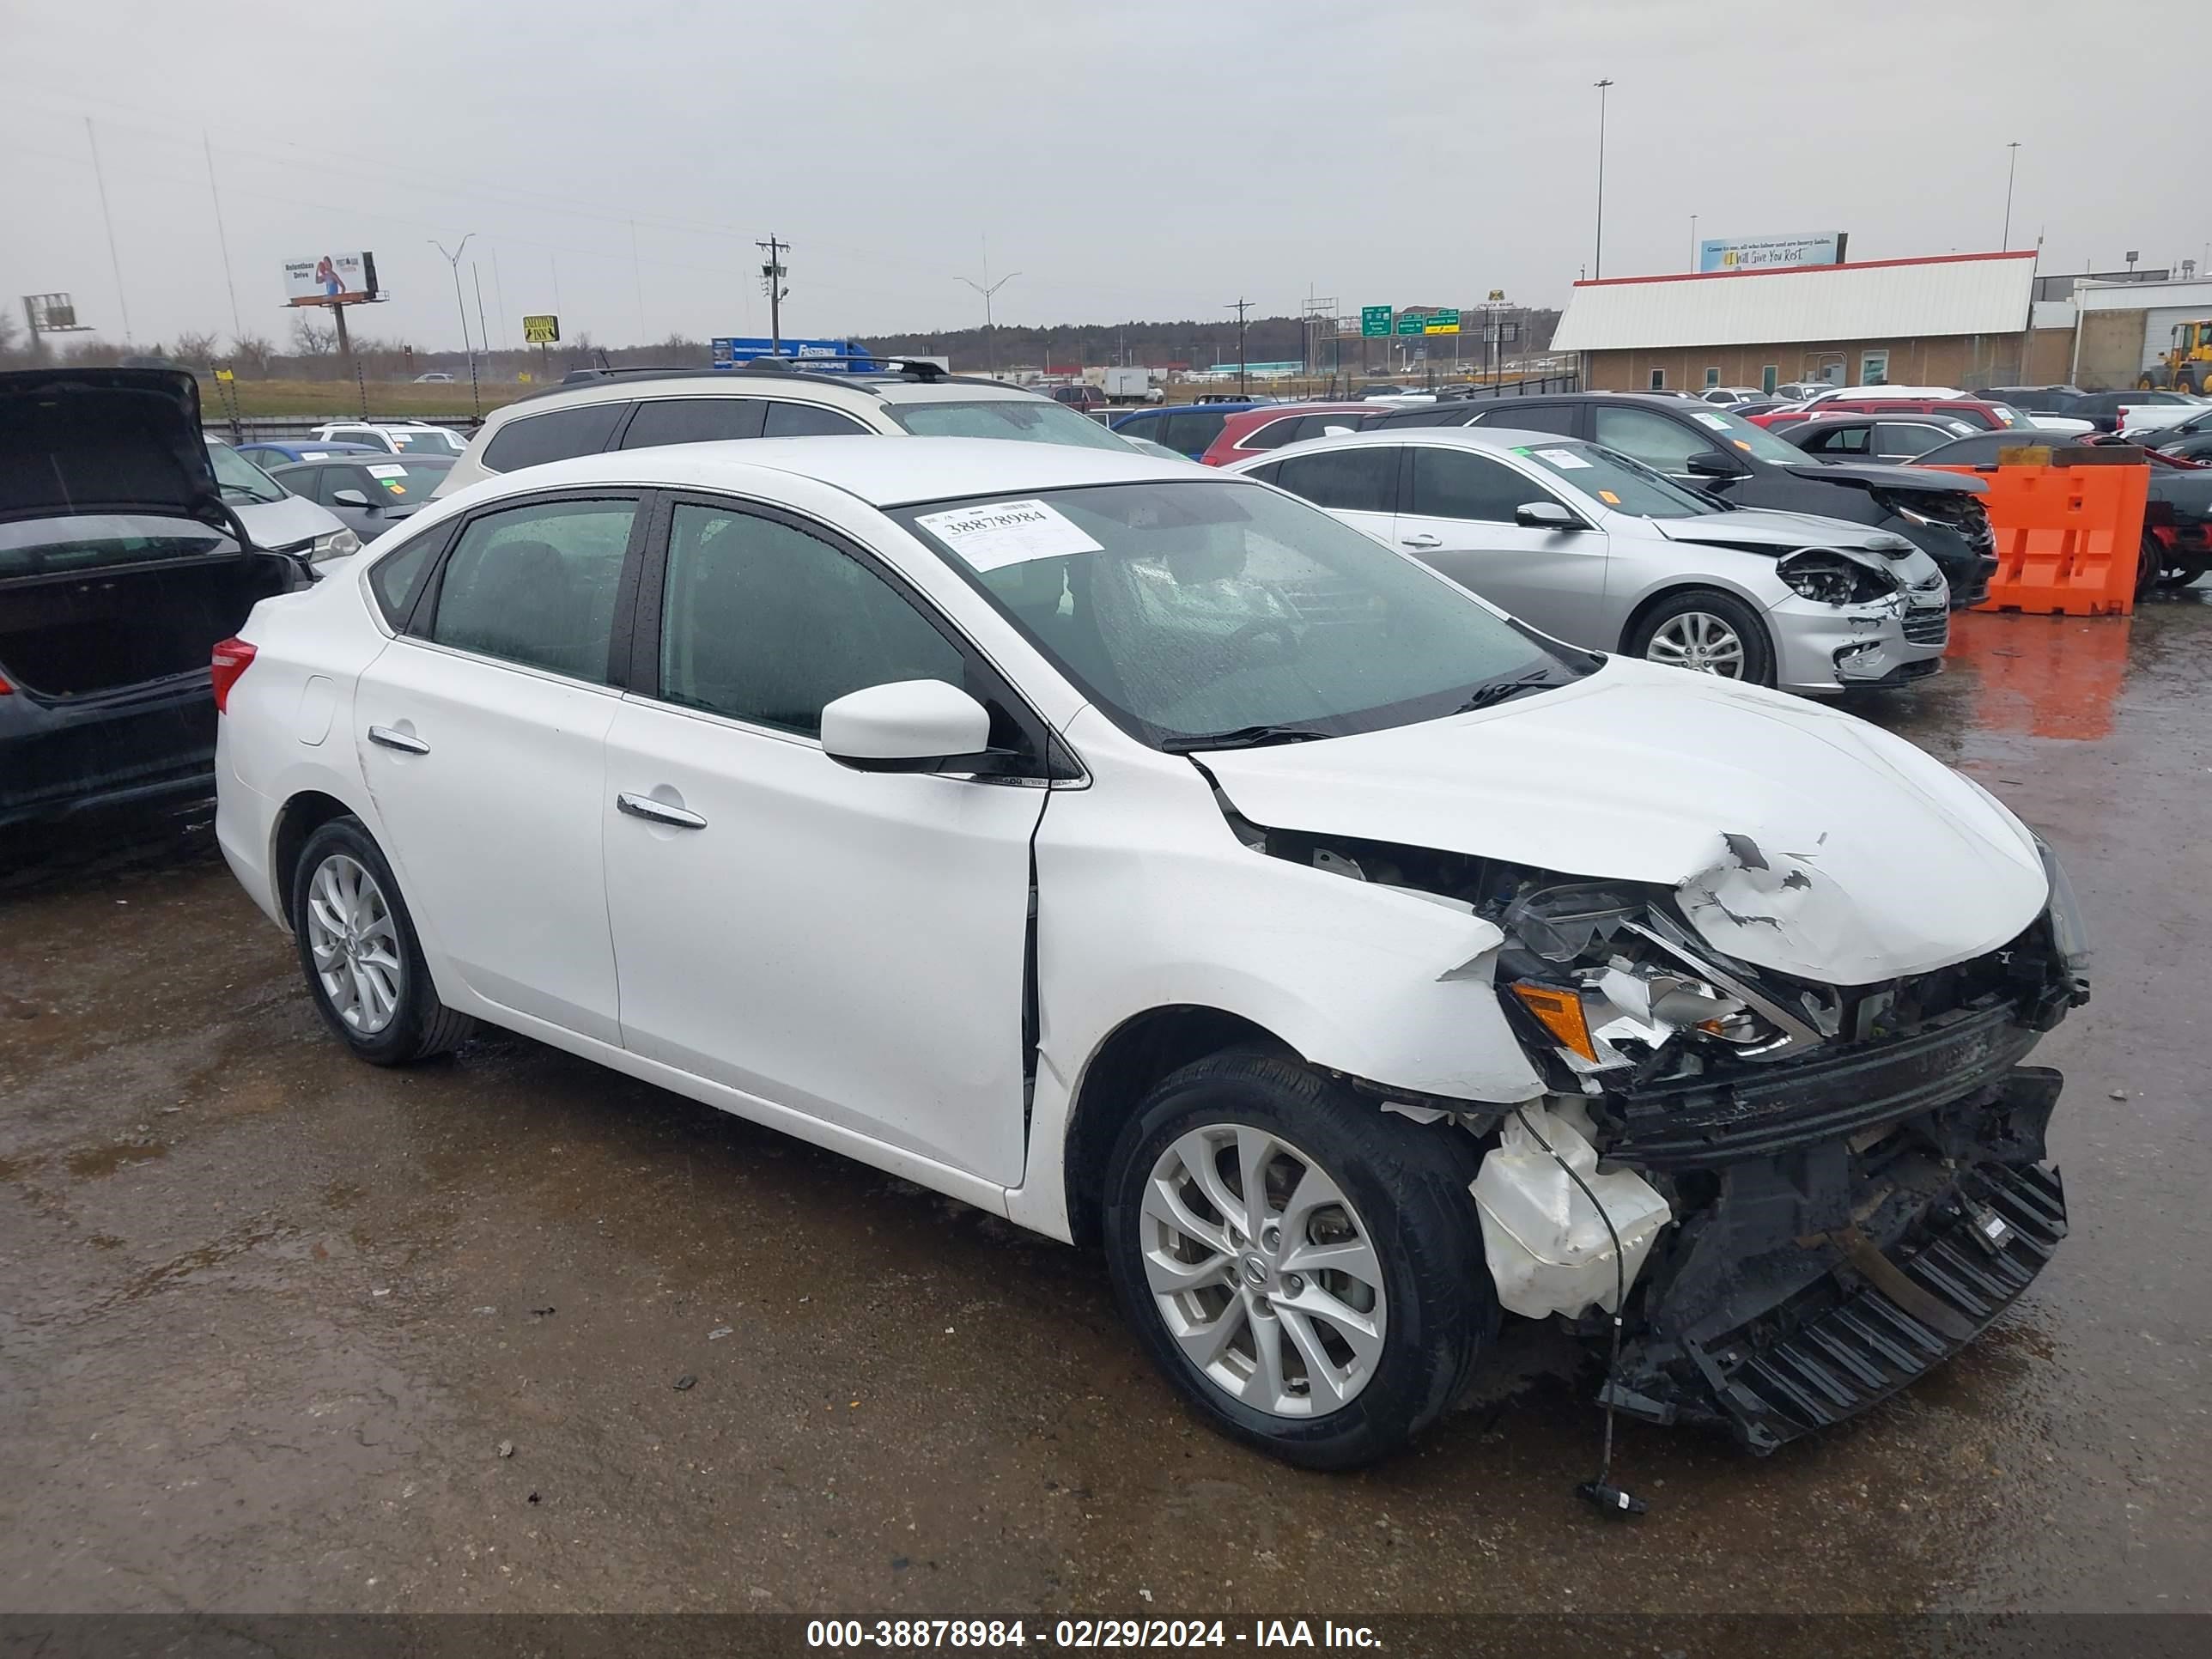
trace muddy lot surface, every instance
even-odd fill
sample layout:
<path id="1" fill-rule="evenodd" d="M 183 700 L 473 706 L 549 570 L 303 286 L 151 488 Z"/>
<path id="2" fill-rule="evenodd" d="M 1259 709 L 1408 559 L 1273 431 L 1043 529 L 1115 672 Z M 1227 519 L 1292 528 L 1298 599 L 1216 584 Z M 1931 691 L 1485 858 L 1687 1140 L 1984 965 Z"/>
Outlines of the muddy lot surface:
<path id="1" fill-rule="evenodd" d="M 1966 617 L 1942 681 L 1860 708 L 1970 773 L 2053 838 L 2096 934 L 2096 996 L 2039 1051 L 2069 1079 L 2052 1136 L 2073 1204 L 2074 1237 L 2012 1315 L 1961 1358 L 1854 1425 L 1761 1462 L 1692 1432 L 1625 1425 L 1620 1470 L 1654 1512 L 1621 1527 L 1572 1499 L 1595 1455 L 1597 1415 L 1529 1344 L 1502 1355 L 1490 1402 L 1454 1417 L 1412 1455 L 1357 1477 L 1302 1474 L 1224 1444 L 1184 1417 L 1119 1323 L 1098 1260 L 519 1038 L 485 1036 L 449 1061 L 393 1073 L 349 1062 L 316 1022 L 289 946 L 238 891 L 202 830 L 114 857 L 65 846 L 0 883 L 0 1608 L 38 1610 L 760 1611 L 821 1613 L 2039 1609 L 2202 1611 L 2212 1595 L 2212 595 L 2157 601 L 2129 623 Z"/>

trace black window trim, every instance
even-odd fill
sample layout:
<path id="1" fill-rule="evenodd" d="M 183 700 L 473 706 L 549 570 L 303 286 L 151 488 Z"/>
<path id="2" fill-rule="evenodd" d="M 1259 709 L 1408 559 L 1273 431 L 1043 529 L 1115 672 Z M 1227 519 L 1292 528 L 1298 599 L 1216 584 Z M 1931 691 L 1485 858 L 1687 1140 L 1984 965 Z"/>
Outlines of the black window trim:
<path id="1" fill-rule="evenodd" d="M 635 398 L 630 401 L 627 412 L 621 417 L 604 453 L 617 453 L 628 447 L 628 432 L 647 404 L 680 403 L 712 403 L 728 402 L 753 404 L 760 408 L 764 432 L 767 407 L 772 400 L 749 388 L 745 394 L 733 397 L 726 393 L 714 397 L 701 396 L 695 392 L 672 392 L 664 396 Z M 681 440 L 677 446 L 693 441 L 741 441 L 744 440 Z"/>
<path id="2" fill-rule="evenodd" d="M 580 459 L 582 454 L 606 453 L 620 447 L 620 440 L 635 414 L 636 398 L 596 398 L 556 407 L 509 405 L 520 411 L 486 434 L 476 462 L 488 475 L 501 477 L 520 468 L 500 468 L 490 465 L 488 459 L 493 447 L 512 429 L 530 421 L 611 404 L 619 404 L 608 440 L 597 450 L 583 451 L 562 459 Z"/>
<path id="3" fill-rule="evenodd" d="M 635 622 L 641 564 L 653 514 L 654 491 L 640 486 L 570 487 L 506 497 L 484 504 L 425 533 L 446 536 L 410 602 L 405 626 L 394 629 L 395 635 L 416 644 L 519 672 L 619 692 L 629 690 L 626 676 L 633 659 L 630 635 Z M 580 680 L 555 670 L 471 650 L 433 639 L 425 631 L 434 619 L 446 573 L 459 540 L 468 528 L 486 518 L 520 509 L 565 501 L 621 501 L 635 506 L 611 620 L 610 653 L 605 679 L 599 682 Z"/>
<path id="4" fill-rule="evenodd" d="M 964 668 L 991 686 L 1019 730 L 1037 767 L 1033 774 L 981 776 L 976 781 L 1003 784 L 1066 786 L 1087 778 L 1087 771 L 1012 678 L 936 602 L 847 531 L 780 503 L 730 493 L 689 488 L 654 490 L 650 513 L 641 516 L 647 534 L 627 607 L 618 597 L 616 635 L 629 652 L 621 684 L 627 694 L 657 708 L 720 723 L 745 733 L 820 747 L 819 738 L 663 697 L 659 684 L 661 625 L 673 514 L 679 507 L 741 513 L 779 524 L 818 540 L 853 560 L 908 604 L 959 654 Z M 629 583 L 633 568 L 626 565 L 624 580 Z"/>

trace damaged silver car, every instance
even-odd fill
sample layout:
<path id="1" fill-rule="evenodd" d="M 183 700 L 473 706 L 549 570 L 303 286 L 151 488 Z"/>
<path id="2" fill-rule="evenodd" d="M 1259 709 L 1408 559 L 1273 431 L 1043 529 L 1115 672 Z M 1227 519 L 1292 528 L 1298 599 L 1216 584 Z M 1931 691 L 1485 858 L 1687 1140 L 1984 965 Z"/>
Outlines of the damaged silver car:
<path id="1" fill-rule="evenodd" d="M 1861 1409 L 1954 1352 L 2021 1294 L 2065 1229 L 2043 1137 L 2058 1079 L 2021 1062 L 2086 989 L 2080 922 L 2047 850 L 1996 799 L 1905 741 L 1775 690 L 1564 646 L 1282 489 L 1127 453 L 957 439 L 869 444 L 822 438 L 620 452 L 526 471 L 435 503 L 307 592 L 265 601 L 220 653 L 219 843 L 246 890 L 298 942 L 306 997 L 362 1060 L 404 1064 L 495 1024 L 864 1161 L 1056 1238 L 1097 1241 L 1139 1340 L 1208 1422 L 1294 1462 L 1347 1468 L 1401 1447 L 1458 1395 L 1507 1316 L 1562 1322 L 1599 1346 L 1609 1408 L 1725 1428 L 1759 1450 Z"/>

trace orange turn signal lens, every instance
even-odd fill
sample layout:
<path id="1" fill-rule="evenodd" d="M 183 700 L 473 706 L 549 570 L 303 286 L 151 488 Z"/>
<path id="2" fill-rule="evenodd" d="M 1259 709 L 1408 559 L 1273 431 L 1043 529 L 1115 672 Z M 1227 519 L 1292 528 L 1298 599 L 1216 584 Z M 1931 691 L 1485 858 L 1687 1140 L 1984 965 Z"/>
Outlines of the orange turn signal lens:
<path id="1" fill-rule="evenodd" d="M 1572 990 L 1523 981 L 1512 985 L 1510 989 L 1544 1028 L 1562 1046 L 1593 1062 L 1599 1058 L 1579 994 Z"/>

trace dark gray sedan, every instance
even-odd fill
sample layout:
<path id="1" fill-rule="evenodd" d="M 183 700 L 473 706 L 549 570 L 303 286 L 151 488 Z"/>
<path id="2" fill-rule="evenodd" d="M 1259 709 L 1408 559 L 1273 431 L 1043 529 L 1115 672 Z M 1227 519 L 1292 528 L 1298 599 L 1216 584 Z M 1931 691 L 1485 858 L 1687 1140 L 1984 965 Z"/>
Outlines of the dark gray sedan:
<path id="1" fill-rule="evenodd" d="M 453 463 L 453 457 L 369 453 L 299 463 L 274 469 L 270 473 L 290 492 L 323 505 L 367 543 L 427 504 Z"/>

